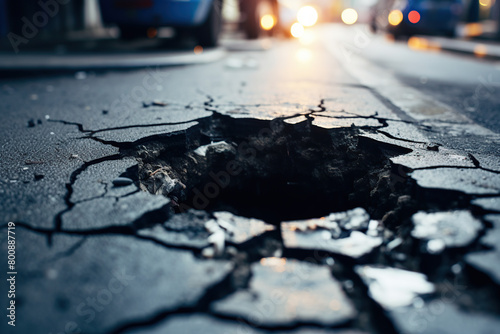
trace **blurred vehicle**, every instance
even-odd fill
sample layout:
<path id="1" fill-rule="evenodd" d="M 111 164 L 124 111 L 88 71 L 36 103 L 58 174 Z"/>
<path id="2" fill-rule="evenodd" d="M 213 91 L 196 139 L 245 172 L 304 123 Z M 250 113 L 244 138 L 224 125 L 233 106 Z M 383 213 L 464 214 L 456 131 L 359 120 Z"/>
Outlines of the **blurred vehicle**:
<path id="1" fill-rule="evenodd" d="M 322 14 L 326 12 L 326 9 L 330 3 L 328 1 L 320 0 L 278 0 L 279 12 L 279 18 L 278 22 L 279 28 L 285 35 L 297 37 L 303 32 L 305 28 L 315 26 L 319 21 L 323 20 Z"/>
<path id="2" fill-rule="evenodd" d="M 168 26 L 174 28 L 179 32 L 187 32 L 193 34 L 201 46 L 213 46 L 217 45 L 222 25 L 222 17 L 221 12 L 222 0 L 100 0 L 100 8 L 103 22 L 107 24 L 115 24 L 119 27 L 121 38 L 126 39 L 130 39 L 154 34 L 155 28 Z"/>
<path id="3" fill-rule="evenodd" d="M 463 5 L 461 0 L 380 0 L 372 7 L 371 14 L 370 26 L 373 31 L 386 31 L 392 34 L 396 37 L 418 34 L 439 35 L 443 35 L 451 37 L 455 36 L 456 27 L 463 12 Z"/>
<path id="4" fill-rule="evenodd" d="M 277 32 L 283 32 L 288 36 L 293 36 L 293 29 L 302 31 L 305 27 L 309 27 L 314 25 L 318 22 L 319 14 L 326 4 L 330 4 L 330 0 L 239 0 L 239 5 L 242 16 L 242 29 L 250 39 L 271 35 Z"/>
<path id="5" fill-rule="evenodd" d="M 242 25 L 242 29 L 250 40 L 261 36 L 274 34 L 273 33 L 278 24 L 279 16 L 279 9 L 278 0 L 240 0 L 238 5 L 243 16 Z"/>

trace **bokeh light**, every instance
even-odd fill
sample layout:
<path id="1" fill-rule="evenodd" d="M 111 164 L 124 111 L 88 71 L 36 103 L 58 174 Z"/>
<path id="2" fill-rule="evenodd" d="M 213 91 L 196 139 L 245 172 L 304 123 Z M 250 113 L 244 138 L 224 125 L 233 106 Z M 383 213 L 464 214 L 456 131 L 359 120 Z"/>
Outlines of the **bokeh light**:
<path id="1" fill-rule="evenodd" d="M 193 49 L 194 54 L 198 55 L 203 53 L 203 47 L 199 45 L 197 45 L 194 49 L 194 51 Z"/>
<path id="2" fill-rule="evenodd" d="M 479 23 L 469 23 L 465 25 L 464 30 L 464 35 L 467 37 L 471 37 L 480 36 L 482 33 L 483 35 L 483 28 L 481 24 Z"/>
<path id="3" fill-rule="evenodd" d="M 418 50 L 427 49 L 429 45 L 428 41 L 424 38 L 418 37 L 410 37 L 407 43 L 409 48 L 416 50 Z"/>
<path id="4" fill-rule="evenodd" d="M 344 9 L 341 15 L 341 18 L 344 23 L 348 25 L 355 24 L 358 19 L 358 14 L 355 9 L 350 8 Z"/>
<path id="5" fill-rule="evenodd" d="M 484 7 L 489 8 L 491 8 L 493 3 L 493 1 L 491 0 L 479 0 L 479 4 Z"/>
<path id="6" fill-rule="evenodd" d="M 304 35 L 305 31 L 304 26 L 301 24 L 297 22 L 291 26 L 290 32 L 293 37 L 298 38 L 302 37 Z"/>
<path id="7" fill-rule="evenodd" d="M 428 40 L 427 38 L 421 37 L 417 37 L 413 36 L 408 39 L 408 46 L 410 49 L 419 50 L 435 51 L 437 52 L 441 50 L 441 46 L 439 42 L 435 41 Z"/>
<path id="8" fill-rule="evenodd" d="M 388 21 L 390 25 L 395 26 L 399 25 L 402 21 L 403 19 L 403 15 L 401 11 L 399 10 L 393 10 L 389 13 L 388 17 Z"/>
<path id="9" fill-rule="evenodd" d="M 261 18 L 260 23 L 261 27 L 265 30 L 270 30 L 274 27 L 275 23 L 275 21 L 274 16 L 270 14 L 266 14 Z"/>
<path id="10" fill-rule="evenodd" d="M 305 6 L 301 8 L 300 9 L 297 14 L 297 19 L 300 24 L 305 27 L 309 27 L 314 25 L 317 23 L 318 19 L 318 13 L 314 7 L 310 6 Z"/>
<path id="11" fill-rule="evenodd" d="M 475 56 L 480 58 L 484 57 L 488 55 L 488 51 L 487 47 L 483 44 L 479 44 L 474 47 L 474 52 Z"/>
<path id="12" fill-rule="evenodd" d="M 410 13 L 408 15 L 408 19 L 411 23 L 415 24 L 419 22 L 420 20 L 420 15 L 417 11 L 413 10 L 414 11 L 410 11 Z"/>

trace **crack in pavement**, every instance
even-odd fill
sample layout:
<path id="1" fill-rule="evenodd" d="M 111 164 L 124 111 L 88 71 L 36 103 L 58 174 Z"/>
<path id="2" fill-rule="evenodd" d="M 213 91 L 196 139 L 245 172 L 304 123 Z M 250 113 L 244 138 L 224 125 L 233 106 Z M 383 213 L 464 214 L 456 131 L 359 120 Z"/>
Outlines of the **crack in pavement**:
<path id="1" fill-rule="evenodd" d="M 54 231 L 60 231 L 62 228 L 62 215 L 67 212 L 71 210 L 76 204 L 71 201 L 71 197 L 73 193 L 73 186 L 77 179 L 79 175 L 83 172 L 89 167 L 106 161 L 123 159 L 121 154 L 116 154 L 114 155 L 107 156 L 92 160 L 88 162 L 84 162 L 82 166 L 81 166 L 71 173 L 69 183 L 66 183 L 66 193 L 63 199 L 66 205 L 66 209 L 63 210 L 56 214 L 54 218 Z M 48 234 L 48 241 L 51 245 L 51 234 Z"/>
<path id="2" fill-rule="evenodd" d="M 205 292 L 195 305 L 182 305 L 178 307 L 161 310 L 156 311 L 152 314 L 142 317 L 142 319 L 137 319 L 128 321 L 122 324 L 118 324 L 106 332 L 113 334 L 119 334 L 131 329 L 151 326 L 156 324 L 171 316 L 175 315 L 191 313 L 208 313 L 211 302 L 215 299 L 219 299 L 231 294 L 236 290 L 232 287 L 231 280 L 238 268 L 234 267 L 227 275 L 218 282 L 207 288 Z"/>

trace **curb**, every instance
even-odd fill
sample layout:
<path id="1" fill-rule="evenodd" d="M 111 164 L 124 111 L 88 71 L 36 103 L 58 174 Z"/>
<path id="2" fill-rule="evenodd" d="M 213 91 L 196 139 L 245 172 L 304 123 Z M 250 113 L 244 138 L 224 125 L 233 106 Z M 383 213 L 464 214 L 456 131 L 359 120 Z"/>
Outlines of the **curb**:
<path id="1" fill-rule="evenodd" d="M 146 53 L 127 53 L 113 54 L 109 53 L 101 54 L 96 53 L 90 54 L 74 54 L 56 55 L 47 53 L 14 55 L 5 53 L 0 53 L 0 72 L 48 71 L 72 71 L 91 70 L 136 69 L 154 66 L 165 67 L 190 65 L 211 63 L 220 60 L 226 55 L 226 51 L 220 48 L 206 50 L 199 54 L 192 52 Z"/>
<path id="2" fill-rule="evenodd" d="M 500 60 L 500 45 L 467 40 L 451 39 L 442 37 L 414 36 L 409 39 L 408 44 L 410 48 L 416 49 L 435 50 L 439 50 L 456 53 L 473 56 L 477 58 L 496 60 Z"/>

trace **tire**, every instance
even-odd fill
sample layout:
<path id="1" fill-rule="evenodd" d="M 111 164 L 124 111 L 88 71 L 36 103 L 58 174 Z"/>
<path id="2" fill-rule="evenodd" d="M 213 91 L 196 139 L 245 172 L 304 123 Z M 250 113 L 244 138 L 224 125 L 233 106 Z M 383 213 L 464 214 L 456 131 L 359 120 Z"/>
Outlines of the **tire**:
<path id="1" fill-rule="evenodd" d="M 146 37 L 147 35 L 147 28 L 131 26 L 121 25 L 119 26 L 120 34 L 120 39 L 125 40 L 131 40 Z"/>
<path id="2" fill-rule="evenodd" d="M 207 18 L 203 24 L 195 29 L 195 37 L 200 45 L 206 47 L 212 47 L 217 46 L 220 34 L 222 27 L 222 0 L 213 0 L 210 11 Z"/>
<path id="3" fill-rule="evenodd" d="M 447 31 L 446 31 L 444 35 L 447 37 L 452 38 L 456 37 L 456 29 L 454 28 L 455 29 L 451 29 Z"/>

